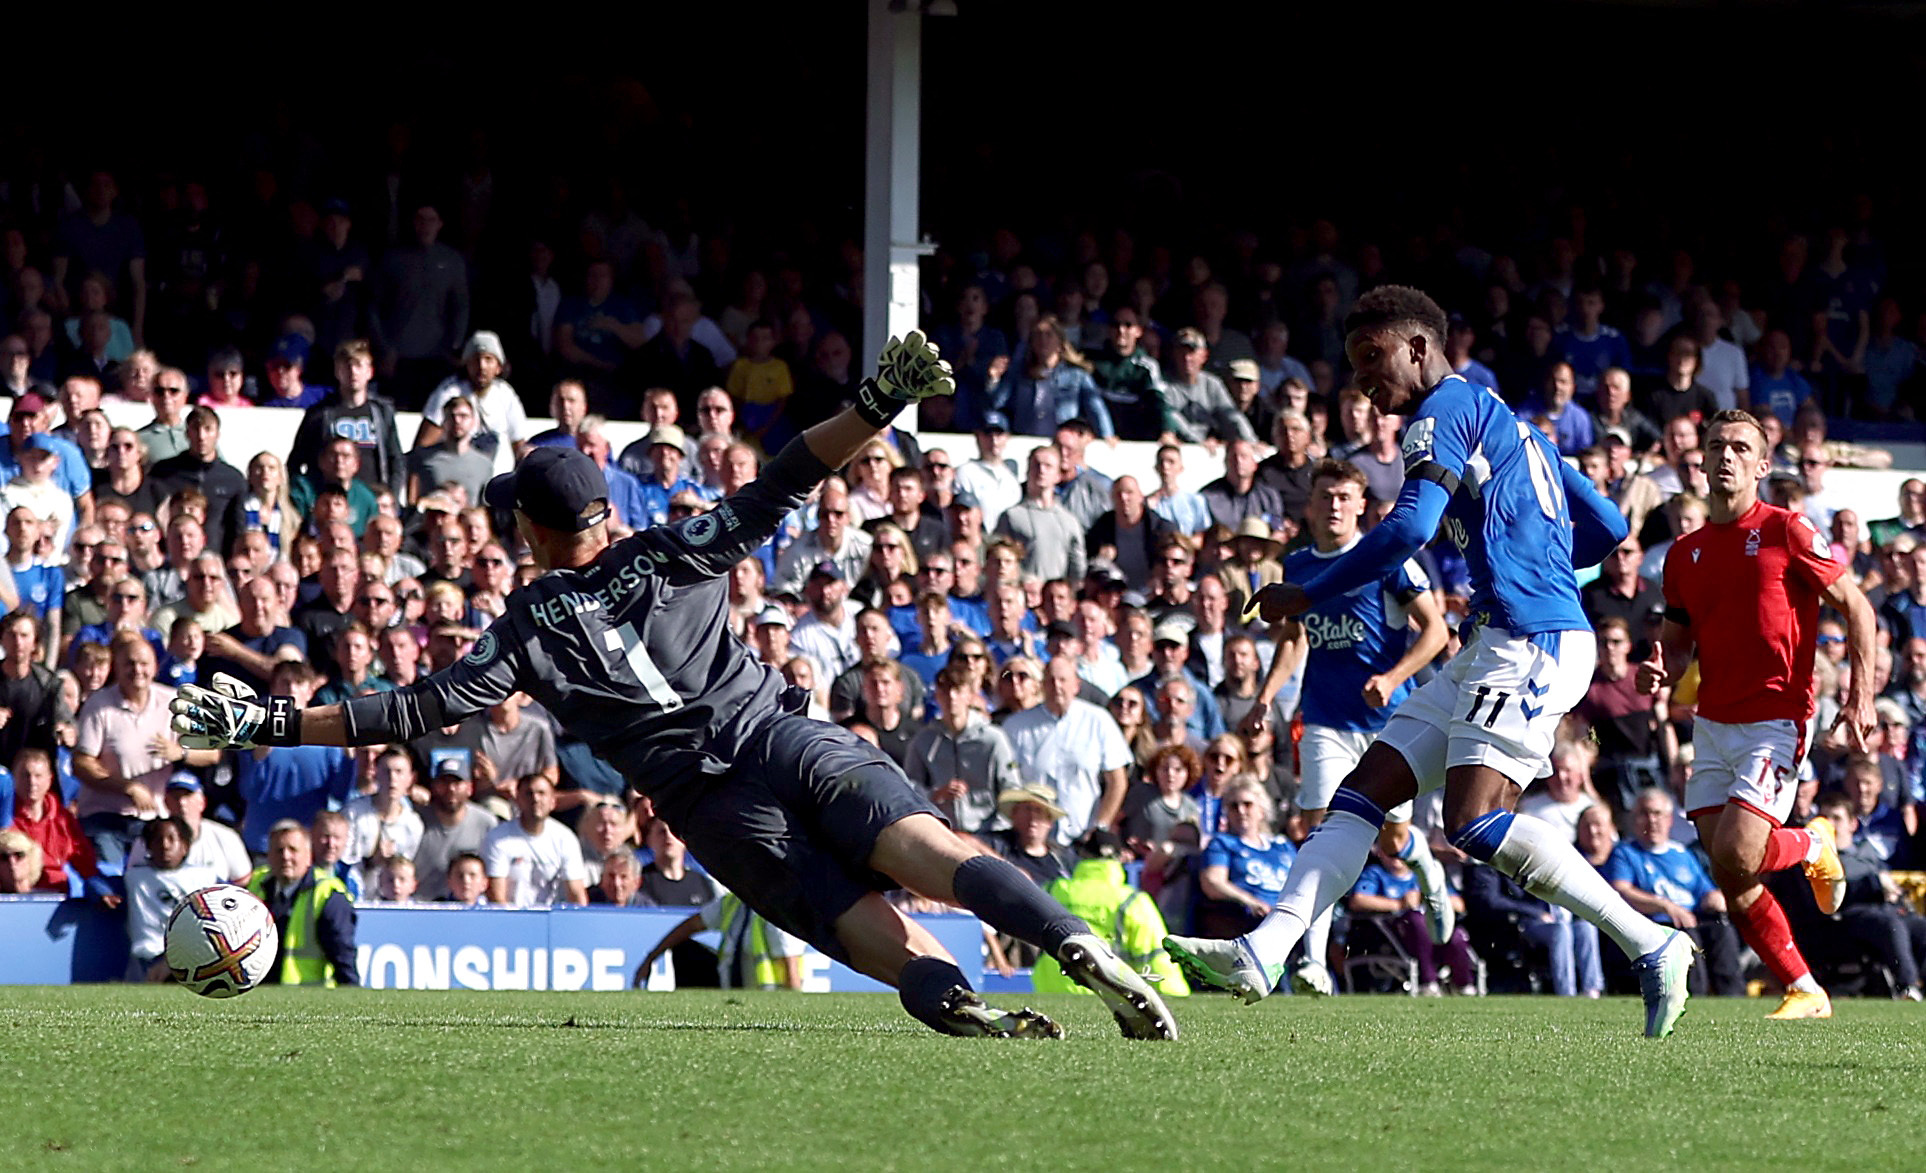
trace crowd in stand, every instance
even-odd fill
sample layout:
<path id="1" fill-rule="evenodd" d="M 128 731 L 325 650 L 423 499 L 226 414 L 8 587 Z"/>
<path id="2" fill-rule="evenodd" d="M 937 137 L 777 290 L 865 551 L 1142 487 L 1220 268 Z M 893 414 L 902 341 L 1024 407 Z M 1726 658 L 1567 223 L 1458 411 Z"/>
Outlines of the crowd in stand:
<path id="1" fill-rule="evenodd" d="M 950 815 L 1044 884 L 1074 875 L 1073 846 L 1110 832 L 1171 928 L 1236 933 L 1267 909 L 1307 828 L 1293 806 L 1295 682 L 1252 721 L 1277 634 L 1239 619 L 1253 591 L 1280 578 L 1322 461 L 1354 467 L 1379 517 L 1401 487 L 1400 424 L 1346 384 L 1340 322 L 1361 289 L 1416 276 L 1452 310 L 1451 364 L 1513 405 L 1625 511 L 1633 532 L 1584 589 L 1601 645 L 1597 678 L 1525 809 L 1559 822 L 1635 904 L 1700 936 L 1716 992 L 1744 990 L 1743 957 L 1674 799 L 1691 767 L 1690 691 L 1645 698 L 1630 683 L 1659 619 L 1658 577 L 1668 543 L 1706 521 L 1701 421 L 1727 407 L 1753 410 L 1776 440 L 1768 499 L 1808 514 L 1880 609 L 1880 731 L 1873 753 L 1848 754 L 1818 736 L 1794 817 L 1834 820 L 1854 883 L 1845 914 L 1821 918 L 1799 886 L 1784 894 L 1811 957 L 1918 997 L 1926 934 L 1891 875 L 1926 859 L 1917 821 L 1926 759 L 1926 484 L 1907 480 L 1891 518 L 1840 508 L 1827 471 L 1891 458 L 1828 436 L 1828 418 L 1910 419 L 1920 358 L 1869 219 L 1784 239 L 1756 285 L 1571 233 L 1522 260 L 1464 245 L 1448 256 L 1392 258 L 1320 221 L 1275 253 L 1244 239 L 1177 265 L 1167 249 L 1087 232 L 1047 267 L 1007 230 L 932 263 L 929 329 L 958 370 L 958 396 L 923 405 L 922 429 L 968 436 L 942 445 L 899 430 L 875 440 L 729 579 L 739 634 L 752 653 L 812 694 L 812 713 L 869 737 Z M 523 696 L 405 746 L 188 751 L 166 725 L 173 688 L 226 672 L 260 690 L 320 702 L 404 686 L 463 657 L 533 568 L 504 519 L 479 506 L 480 485 L 536 445 L 576 444 L 606 470 L 618 533 L 710 510 L 786 441 L 842 404 L 856 380 L 861 257 L 742 259 L 677 216 L 652 226 L 614 185 L 593 208 L 529 225 L 524 266 L 477 265 L 477 185 L 455 201 L 410 200 L 399 183 L 369 204 L 301 197 L 236 214 L 189 180 L 157 181 L 133 209 L 105 171 L 74 185 L 4 190 L 0 363 L 6 619 L 0 626 L 2 891 L 52 890 L 120 905 L 142 869 L 193 867 L 244 882 L 290 824 L 355 900 L 702 905 L 717 895 L 644 799 Z M 1438 842 L 1460 873 L 1466 937 L 1432 955 L 1421 934 L 1399 934 L 1431 988 L 1473 988 L 1469 946 L 1514 987 L 1594 994 L 1625 978 L 1587 930 Z M 1409 868 L 1376 858 L 1347 904 L 1358 922 L 1419 916 Z M 301 411 L 288 452 L 235 452 L 222 436 L 237 411 Z M 1454 631 L 1467 619 L 1465 563 L 1442 541 L 1419 556 Z M 1847 670 L 1842 627 L 1821 625 L 1818 729 L 1828 727 Z M 1089 467 L 1092 443 L 1155 440 L 1155 458 L 1115 479 Z M 1193 492 L 1181 486 L 1197 443 L 1222 453 L 1224 476 Z M 644 437 L 618 452 L 604 431 L 610 417 L 646 422 Z M 1011 434 L 1042 438 L 1019 462 L 1005 456 Z M 115 427 L 104 400 L 152 419 Z M 398 430 L 396 408 L 423 413 L 412 436 Z"/>

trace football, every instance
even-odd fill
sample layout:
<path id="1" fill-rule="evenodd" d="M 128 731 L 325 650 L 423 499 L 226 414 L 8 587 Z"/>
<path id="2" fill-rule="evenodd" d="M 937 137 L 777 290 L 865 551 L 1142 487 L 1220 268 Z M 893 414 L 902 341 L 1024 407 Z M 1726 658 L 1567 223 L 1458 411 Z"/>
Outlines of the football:
<path id="1" fill-rule="evenodd" d="M 170 916 L 165 933 L 165 955 L 172 979 L 198 995 L 226 999 L 248 992 L 266 978 L 278 956 L 278 931 L 269 908 L 245 888 L 224 884 L 198 889 L 183 899 Z"/>

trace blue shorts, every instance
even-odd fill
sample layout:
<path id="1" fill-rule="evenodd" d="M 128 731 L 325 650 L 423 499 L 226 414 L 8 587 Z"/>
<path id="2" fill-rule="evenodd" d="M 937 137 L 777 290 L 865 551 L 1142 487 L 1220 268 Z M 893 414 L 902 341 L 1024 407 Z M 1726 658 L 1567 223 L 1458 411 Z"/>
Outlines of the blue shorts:
<path id="1" fill-rule="evenodd" d="M 770 922 L 838 960 L 848 960 L 832 926 L 866 893 L 894 890 L 898 885 L 866 864 L 883 829 L 918 812 L 943 817 L 883 752 L 843 728 L 785 713 L 755 735 L 732 765 L 692 786 L 679 786 L 657 799 L 658 809 L 710 875 Z"/>

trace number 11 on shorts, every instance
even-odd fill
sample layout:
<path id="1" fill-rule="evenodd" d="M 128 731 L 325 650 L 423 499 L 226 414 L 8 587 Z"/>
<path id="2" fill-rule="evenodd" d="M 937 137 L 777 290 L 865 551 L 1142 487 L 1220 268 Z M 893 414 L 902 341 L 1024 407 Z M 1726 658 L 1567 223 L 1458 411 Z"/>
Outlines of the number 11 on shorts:
<path id="1" fill-rule="evenodd" d="M 1479 685 L 1476 689 L 1472 704 L 1464 719 L 1468 723 L 1476 723 L 1479 712 L 1492 693 L 1488 685 Z M 1485 728 L 1492 728 L 1500 713 L 1512 694 L 1508 692 L 1498 692 L 1494 702 L 1488 710 L 1483 724 Z"/>

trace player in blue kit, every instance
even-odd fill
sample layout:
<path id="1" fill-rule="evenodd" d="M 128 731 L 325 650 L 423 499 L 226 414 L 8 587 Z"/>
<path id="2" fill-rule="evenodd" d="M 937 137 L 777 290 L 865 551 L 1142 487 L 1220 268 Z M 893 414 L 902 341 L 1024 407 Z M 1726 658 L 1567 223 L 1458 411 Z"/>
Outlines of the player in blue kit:
<path id="1" fill-rule="evenodd" d="M 1362 296 L 1346 321 L 1346 348 L 1358 383 L 1381 412 L 1408 415 L 1403 447 L 1406 479 L 1394 508 L 1370 534 L 1307 580 L 1269 585 L 1257 597 L 1259 612 L 1270 623 L 1304 614 L 1358 587 L 1380 582 L 1442 527 L 1466 558 L 1472 587 L 1471 627 L 1462 653 L 1402 704 L 1333 797 L 1328 818 L 1302 846 L 1273 913 L 1253 931 L 1231 941 L 1171 936 L 1165 945 L 1192 979 L 1257 1001 L 1274 987 L 1288 955 L 1312 921 L 1352 887 L 1390 808 L 1443 785 L 1445 823 L 1452 845 L 1597 925 L 1634 960 L 1646 1008 L 1645 1034 L 1664 1038 L 1685 1009 L 1693 946 L 1687 936 L 1638 914 L 1554 827 L 1511 810 L 1521 789 L 1548 773 L 1558 721 L 1586 693 L 1597 649 L 1579 599 L 1573 567 L 1595 565 L 1627 535 L 1626 521 L 1530 425 L 1520 422 L 1497 395 L 1454 374 L 1443 346 L 1448 319 L 1431 297 L 1405 286 L 1382 286 Z"/>
<path id="2" fill-rule="evenodd" d="M 1298 749 L 1301 766 L 1297 804 L 1314 827 L 1321 822 L 1341 781 L 1353 770 L 1392 712 L 1412 692 L 1411 677 L 1440 653 L 1449 638 L 1443 616 L 1422 566 L 1407 559 L 1376 583 L 1366 583 L 1282 623 L 1271 668 L 1243 728 L 1254 733 L 1267 722 L 1270 704 L 1302 660 L 1306 665 L 1301 707 L 1305 725 Z M 1356 546 L 1366 502 L 1366 477 L 1355 464 L 1325 459 L 1313 469 L 1305 523 L 1314 544 L 1289 554 L 1284 565 L 1286 581 L 1306 581 Z M 1411 832 L 1412 803 L 1406 802 L 1389 809 L 1377 841 L 1385 854 L 1408 860 L 1424 895 L 1427 923 L 1435 941 L 1449 940 L 1455 920 L 1443 872 L 1422 835 Z M 1299 992 L 1329 994 L 1333 988 L 1326 959 L 1332 915 L 1328 908 L 1314 917 L 1304 936 L 1303 960 L 1292 975 Z"/>

